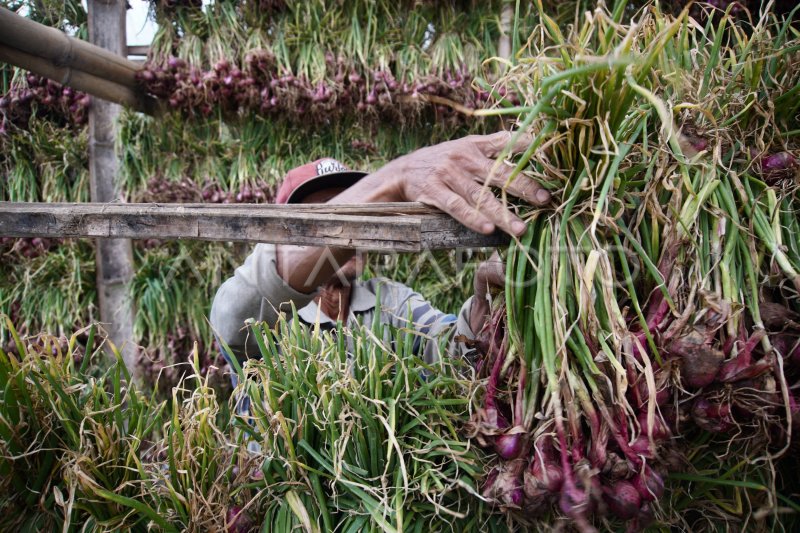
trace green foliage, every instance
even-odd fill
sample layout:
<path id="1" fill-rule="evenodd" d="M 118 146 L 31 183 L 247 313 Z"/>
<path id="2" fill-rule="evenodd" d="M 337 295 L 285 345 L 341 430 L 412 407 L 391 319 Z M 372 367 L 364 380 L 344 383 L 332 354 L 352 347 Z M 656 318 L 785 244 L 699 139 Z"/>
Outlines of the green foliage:
<path id="1" fill-rule="evenodd" d="M 644 286 L 652 288 L 661 280 L 655 268 L 668 230 L 683 224 L 689 277 L 705 285 L 696 294 L 720 293 L 736 307 L 756 307 L 763 287 L 796 297 L 786 279 L 800 270 L 796 189 L 773 190 L 756 174 L 756 154 L 797 149 L 799 105 L 796 28 L 788 25 L 740 27 L 727 18 L 669 26 L 660 16 L 650 20 L 645 39 L 620 42 L 619 23 L 636 12 L 620 1 L 615 21 L 596 13 L 592 22 L 575 19 L 581 38 L 570 41 L 562 37 L 574 17 L 594 8 L 594 2 L 554 2 L 544 12 L 557 14 L 535 34 L 530 32 L 541 20 L 533 2 L 386 2 L 314 0 L 306 2 L 214 2 L 205 9 L 154 10 L 162 25 L 151 53 L 157 63 L 175 55 L 207 68 L 223 58 L 240 64 L 250 50 L 269 49 L 284 72 L 317 80 L 326 72 L 326 52 L 343 55 L 358 69 L 389 68 L 400 81 L 465 66 L 475 75 L 507 74 L 501 85 L 527 97 L 519 108 L 497 112 L 521 115 L 525 126 L 559 141 L 525 159 L 563 202 L 585 206 L 556 234 L 589 248 L 587 227 L 623 231 L 620 240 L 635 247 Z M 341 340 L 281 324 L 274 332 L 254 325 L 265 360 L 248 365 L 241 389 L 257 399 L 252 419 L 231 418 L 200 369 L 201 353 L 192 353 L 195 376 L 180 382 L 166 408 L 130 387 L 118 359 L 107 368 L 91 340 L 82 360 L 76 335 L 66 347 L 48 336 L 22 342 L 9 324 L 0 324 L 0 334 L 16 348 L 0 355 L 0 522 L 3 530 L 52 530 L 66 520 L 89 529 L 223 529 L 232 504 L 274 530 L 319 523 L 349 531 L 386 529 L 483 530 L 497 527 L 474 493 L 485 459 L 458 434 L 458 423 L 467 417 L 470 385 L 448 361 L 427 370 L 408 351 L 407 331 L 391 350 L 380 331 L 351 331 L 355 349 L 349 359 Z M 133 202 L 144 197 L 151 179 L 238 191 L 247 185 L 275 186 L 288 169 L 319 157 L 333 156 L 355 169 L 370 169 L 421 146 L 493 127 L 500 122 L 442 122 L 434 114 L 419 123 L 387 122 L 370 126 L 353 119 L 230 117 L 215 109 L 205 118 L 122 116 L 118 140 L 124 195 Z M 136 333 L 150 351 L 164 350 L 170 334 L 181 327 L 211 348 L 206 316 L 215 289 L 243 256 L 230 245 L 173 243 L 137 248 L 131 295 L 138 309 Z M 674 475 L 664 521 L 681 519 L 688 524 L 731 521 L 797 507 L 772 487 L 781 479 L 752 459 L 764 450 L 754 441 L 719 458 L 720 441 L 705 435 L 685 437 L 695 473 Z M 94 321 L 94 265 L 91 244 L 70 242 L 31 260 L 7 251 L 0 274 L 0 306 L 29 332 L 44 329 L 62 336 L 75 325 Z M 76 132 L 34 119 L 27 130 L 10 129 L 0 140 L 0 199 L 19 201 L 84 201 L 88 199 L 86 130 Z M 455 312 L 470 291 L 472 262 L 461 267 L 454 252 L 428 256 L 373 257 L 369 271 L 409 283 L 443 310 Z M 614 329 L 604 300 L 627 303 L 625 311 L 642 316 L 641 286 L 607 283 L 617 292 L 585 294 L 586 307 L 575 308 L 576 291 L 538 291 L 539 297 L 561 299 L 556 313 L 524 321 L 518 333 L 552 344 L 551 332 L 575 332 L 564 320 L 597 306 L 589 333 Z M 11 7 L 26 4 L 32 18 L 85 35 L 85 15 L 79 1 L 4 2 Z M 496 54 L 503 5 L 516 10 L 509 38 L 529 51 L 554 43 L 541 57 L 523 51 L 508 66 L 483 62 Z M 713 144 L 705 159 L 685 160 L 669 135 L 673 118 L 678 126 L 699 127 Z M 584 264 L 559 270 L 548 283 L 580 286 Z M 548 107 L 539 105 L 543 78 L 551 87 L 569 79 L 571 92 L 553 91 Z M 669 194 L 642 188 L 653 177 L 673 180 Z M 626 220 L 620 213 L 643 206 L 654 214 Z M 22 75 L 3 65 L 3 90 Z M 617 59 L 633 50 L 640 59 L 630 70 Z M 609 264 L 624 271 L 630 258 L 609 256 Z M 737 311 L 731 321 L 733 333 L 747 320 Z M 245 453 L 250 441 L 261 443 L 262 453 Z M 624 154 L 644 138 L 639 155 Z M 755 234 L 764 247 L 748 246 Z"/>
<path id="2" fill-rule="evenodd" d="M 194 337 L 203 341 L 206 346 L 211 346 L 212 335 L 206 318 L 215 292 L 224 280 L 223 273 L 235 268 L 242 259 L 234 253 L 232 246 L 176 241 L 163 243 L 156 247 L 145 250 L 136 249 L 135 257 L 138 267 L 130 288 L 131 296 L 137 304 L 137 313 L 135 323 L 135 336 L 148 340 L 148 345 L 163 346 L 167 341 L 166 332 L 173 332 L 179 327 L 193 333 Z M 186 358 L 188 354 L 180 354 Z"/>
<path id="3" fill-rule="evenodd" d="M 126 111 L 120 119 L 118 140 L 123 194 L 129 201 L 152 200 L 148 186 L 153 180 L 169 183 L 191 183 L 198 191 L 208 186 L 235 193 L 247 185 L 273 189 L 289 169 L 320 157 L 335 157 L 352 168 L 369 170 L 420 147 L 481 130 L 486 124 L 452 126 L 432 119 L 414 128 L 389 123 L 365 126 L 351 120 L 319 122 L 310 120 L 298 127 L 296 119 L 276 120 L 245 116 L 224 122 L 217 113 L 206 119 L 187 120 L 173 114 L 154 119 Z M 265 33 L 277 20 L 262 24 L 252 18 L 239 19 L 237 3 L 218 2 L 208 10 L 164 25 L 154 44 L 155 57 L 163 50 L 210 65 L 220 57 L 243 57 L 247 50 L 263 45 L 282 51 L 294 70 L 313 71 L 323 49 L 361 38 L 365 59 L 400 54 L 400 62 L 408 67 L 441 69 L 465 56 L 475 65 L 492 52 L 497 34 L 496 6 L 479 3 L 476 13 L 428 2 L 415 8 L 361 4 L 292 3 L 292 9 L 280 15 L 285 31 Z M 242 255 L 219 243 L 149 245 L 136 247 L 136 274 L 130 289 L 137 312 L 136 331 L 139 343 L 151 350 L 168 351 L 163 341 L 180 329 L 207 347 L 212 346 L 205 318 L 218 283 L 231 274 Z M 63 130 L 34 117 L 28 130 L 10 129 L 7 137 L 0 138 L 0 199 L 15 201 L 89 201 L 87 130 Z M 91 246 L 80 244 L 80 269 L 68 273 L 65 257 L 75 257 L 76 250 L 52 250 L 53 258 L 26 259 L 19 255 L 5 254 L 7 267 L 0 278 L 0 301 L 5 311 L 18 306 L 19 319 L 34 332 L 41 328 L 53 331 L 89 321 L 96 304 L 93 291 L 94 267 L 90 258 Z M 423 276 L 415 276 L 421 281 L 414 287 L 451 309 L 460 305 L 453 291 L 439 290 L 451 284 L 445 281 L 427 291 Z M 44 10 L 77 27 L 85 23 L 85 15 L 70 14 L 71 4 L 63 4 L 63 11 L 53 11 L 55 4 L 42 4 L 33 11 Z M 428 20 L 440 21 L 442 41 L 434 40 L 429 53 L 420 49 Z M 456 284 L 466 286 L 464 274 L 445 268 Z M 315 28 L 305 22 L 305 16 L 325 18 L 325 23 Z M 393 18 L 375 21 L 376 10 L 390 9 Z M 186 353 L 163 353 L 167 362 L 184 360 Z M 171 50 L 173 37 L 181 35 L 176 50 Z M 459 28 L 469 37 L 456 38 Z M 372 53 L 382 46 L 387 52 Z"/>
<path id="4" fill-rule="evenodd" d="M 398 128 L 390 123 L 370 128 L 347 122 L 336 122 L 324 124 L 308 124 L 308 129 L 297 127 L 281 120 L 272 121 L 259 117 L 251 117 L 236 123 L 227 123 L 219 119 L 187 120 L 173 114 L 155 119 L 127 112 L 122 122 L 118 143 L 121 156 L 124 188 L 133 201 L 146 190 L 147 181 L 153 177 L 175 183 L 187 177 L 200 186 L 214 184 L 227 191 L 236 191 L 247 185 L 255 186 L 264 183 L 275 186 L 290 169 L 323 157 L 333 157 L 353 169 L 372 170 L 389 160 L 412 151 L 417 148 L 467 134 L 471 131 L 464 128 L 453 130 L 434 124 L 424 129 Z"/>
<path id="5" fill-rule="evenodd" d="M 88 160 L 88 137 L 86 128 L 77 131 L 67 128 L 60 128 L 46 121 L 33 118 L 26 131 L 7 124 L 7 135 L 0 137 L 0 201 L 8 201 L 85 202 L 89 200 Z"/>
<path id="6" fill-rule="evenodd" d="M 776 348 L 787 322 L 769 322 L 766 311 L 771 304 L 787 314 L 796 309 L 800 290 L 800 257 L 797 244 L 797 140 L 784 132 L 797 129 L 800 36 L 787 21 L 767 14 L 754 26 L 739 26 L 727 14 L 702 26 L 683 11 L 678 18 L 663 14 L 657 3 L 629 24 L 622 24 L 626 1 L 619 1 L 612 12 L 601 9 L 579 15 L 565 31 L 543 11 L 541 26 L 516 64 L 498 82 L 520 93 L 521 106 L 491 111 L 515 116 L 520 129 L 533 139 L 517 162 L 514 174 L 543 183 L 555 197 L 554 207 L 517 206 L 529 222 L 527 234 L 508 247 L 505 298 L 506 337 L 487 385 L 484 406 L 475 418 L 496 435 L 490 416 L 503 408 L 515 413 L 508 434 L 557 435 L 563 487 L 544 491 L 525 483 L 524 511 L 541 505 L 562 514 L 582 530 L 613 517 L 617 510 L 601 507 L 622 480 L 642 480 L 652 468 L 675 480 L 688 481 L 707 498 L 688 497 L 684 483 L 674 483 L 671 503 L 650 510 L 647 493 L 621 514 L 635 530 L 652 512 L 660 522 L 701 530 L 717 520 L 769 529 L 782 527 L 781 506 L 799 509 L 776 486 L 776 464 L 796 442 L 792 431 L 797 371 L 785 348 Z M 536 458 L 523 454 L 510 461 L 499 458 L 496 501 L 514 506 L 504 482 L 526 480 L 519 472 L 536 466 Z M 776 173 L 770 172 L 767 155 L 793 162 Z M 616 455 L 636 466 L 624 475 L 613 470 Z M 646 429 L 654 419 L 670 430 L 659 437 Z M 765 341 L 745 352 L 740 346 L 761 335 Z M 639 439 L 651 448 L 643 453 L 628 448 Z M 752 374 L 736 373 L 730 368 L 744 363 Z M 714 361 L 701 376 L 703 355 Z M 584 474 L 585 459 L 593 465 L 592 474 Z M 492 367 L 491 350 L 483 368 Z M 524 412 L 516 410 L 524 397 Z"/>
<path id="7" fill-rule="evenodd" d="M 273 332 L 259 323 L 251 326 L 264 358 L 237 369 L 241 380 L 237 395 L 246 392 L 252 399 L 252 415 L 229 416 L 206 379 L 199 376 L 199 353 L 193 353 L 193 375 L 174 389 L 170 403 L 145 397 L 131 383 L 117 351 L 91 326 L 71 336 L 66 344 L 48 335 L 20 338 L 6 317 L 0 316 L 14 339 L 14 349 L 0 353 L 0 529 L 78 531 L 82 526 L 95 531 L 136 531 L 221 530 L 233 526 L 232 509 L 243 509 L 241 520 L 268 530 L 285 530 L 281 524 L 308 525 L 308 530 L 396 531 L 480 531 L 497 521 L 475 493 L 483 470 L 481 454 L 459 432 L 469 406 L 471 374 L 459 361 L 445 359 L 429 367 L 411 353 L 413 339 L 411 331 L 339 330 L 335 336 L 281 320 Z"/>
<path id="8" fill-rule="evenodd" d="M 113 346 L 114 360 L 109 368 L 98 360 L 94 349 L 95 327 L 73 334 L 65 347 L 56 337 L 45 335 L 21 340 L 7 316 L 0 315 L 15 341 L 14 353 L 0 352 L 0 454 L 2 481 L 0 485 L 0 505 L 4 530 L 38 531 L 59 529 L 72 530 L 84 524 L 91 530 L 115 530 L 124 526 L 143 531 L 148 521 L 167 525 L 145 502 L 135 500 L 142 492 L 143 468 L 140 455 L 146 440 L 158 426 L 162 409 L 125 384 L 131 379 Z M 78 340 L 83 334 L 87 347 L 84 353 Z"/>
<path id="9" fill-rule="evenodd" d="M 447 251 L 425 251 L 420 253 L 376 255 L 370 255 L 364 274 L 364 278 L 383 277 L 403 283 L 418 290 L 424 297 L 428 299 L 433 307 L 447 313 L 458 314 L 462 305 L 474 292 L 473 282 L 475 270 L 479 263 L 489 257 L 492 251 L 458 250 Z"/>
<path id="10" fill-rule="evenodd" d="M 17 323 L 24 325 L 25 333 L 46 330 L 62 336 L 76 324 L 87 323 L 97 319 L 96 315 L 95 264 L 92 244 L 83 241 L 65 243 L 33 259 L 16 260 L 12 251 L 5 252 L 3 258 L 4 265 L 0 273 L 0 311 L 13 314 Z M 4 341 L 8 339 L 4 326 L 0 323 L 0 332 Z"/>
<path id="11" fill-rule="evenodd" d="M 481 61 L 494 55 L 501 32 L 499 16 L 503 1 L 472 2 L 467 7 L 448 2 L 391 2 L 315 0 L 308 2 L 287 2 L 284 9 L 258 11 L 259 2 L 216 2 L 203 9 L 188 9 L 167 13 L 156 10 L 156 20 L 170 19 L 171 24 L 162 24 L 154 42 L 153 57 L 166 59 L 170 54 L 181 57 L 193 64 L 210 66 L 222 59 L 230 60 L 243 57 L 248 50 L 263 48 L 273 51 L 281 68 L 296 75 L 304 75 L 311 80 L 319 80 L 324 70 L 326 52 L 354 59 L 359 66 L 388 67 L 402 50 L 403 64 L 396 64 L 397 78 L 403 79 L 402 73 L 439 72 L 460 67 L 466 62 L 472 72 L 477 72 Z"/>
<path id="12" fill-rule="evenodd" d="M 12 11 L 17 12 L 39 23 L 60 29 L 85 40 L 88 31 L 86 11 L 81 0 L 0 0 L 0 5 Z"/>
<path id="13" fill-rule="evenodd" d="M 470 370 L 463 361 L 443 359 L 429 367 L 412 353 L 413 332 L 375 323 L 371 330 L 358 328 L 349 331 L 341 326 L 334 332 L 304 329 L 296 318 L 290 323 L 281 321 L 273 331 L 257 324 L 253 327 L 263 359 L 249 363 L 239 374 L 245 379 L 241 388 L 251 399 L 251 417 L 236 418 L 239 428 L 262 447 L 266 457 L 260 471 L 266 485 L 283 497 L 267 508 L 268 518 L 277 521 L 281 515 L 280 507 L 291 507 L 294 523 L 302 523 L 302 516 L 311 516 L 311 524 L 324 524 L 321 530 L 379 527 L 385 531 L 417 530 L 423 524 L 434 531 L 478 528 L 488 516 L 477 498 L 477 479 L 483 475 L 480 454 L 460 435 L 460 426 L 469 408 Z"/>

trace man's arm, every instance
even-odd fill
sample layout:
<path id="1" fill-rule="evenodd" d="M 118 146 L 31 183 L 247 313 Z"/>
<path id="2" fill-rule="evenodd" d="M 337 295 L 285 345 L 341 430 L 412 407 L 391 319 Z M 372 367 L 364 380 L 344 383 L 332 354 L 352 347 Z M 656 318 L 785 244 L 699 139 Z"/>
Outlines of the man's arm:
<path id="1" fill-rule="evenodd" d="M 287 303 L 292 302 L 299 310 L 311 301 L 313 294 L 304 294 L 293 289 L 278 275 L 275 248 L 274 244 L 257 244 L 244 263 L 234 271 L 234 275 L 225 281 L 218 290 L 213 301 L 209 320 L 218 338 L 228 344 L 236 357 L 241 360 L 248 356 L 255 356 L 258 352 L 255 340 L 249 335 L 249 331 L 244 325 L 246 320 L 252 318 L 272 326 L 277 322 L 279 310 L 290 311 Z"/>
<path id="2" fill-rule="evenodd" d="M 535 205 L 542 205 L 550 199 L 549 193 L 534 181 L 525 176 L 518 176 L 506 187 L 512 168 L 496 160 L 511 139 L 511 134 L 506 131 L 490 135 L 467 137 L 421 149 L 394 160 L 330 200 L 331 203 L 421 202 L 441 209 L 466 226 L 480 233 L 489 234 L 498 228 L 511 235 L 518 236 L 525 232 L 525 224 L 499 201 L 485 185 L 503 188 L 510 194 Z M 301 292 L 311 292 L 324 283 L 335 273 L 336 267 L 348 261 L 355 254 L 352 249 L 326 249 L 315 247 L 278 246 L 278 273 L 294 289 Z M 512 151 L 518 152 L 528 148 L 532 139 L 523 134 Z M 331 253 L 333 260 L 320 261 L 324 253 Z"/>
<path id="3" fill-rule="evenodd" d="M 495 198 L 486 185 L 504 188 L 510 194 L 524 199 L 533 204 L 542 204 L 549 200 L 549 194 L 535 182 L 524 176 L 519 176 L 506 187 L 512 169 L 497 159 L 511 138 L 511 133 L 501 132 L 484 136 L 471 136 L 422 149 L 394 160 L 330 200 L 331 203 L 365 203 L 417 201 L 440 208 L 473 230 L 488 234 L 498 228 L 512 235 L 521 235 L 525 230 L 524 223 Z M 211 322 L 215 332 L 239 354 L 246 350 L 247 331 L 243 326 L 245 319 L 254 318 L 273 324 L 277 318 L 276 308 L 290 300 L 299 309 L 312 299 L 316 289 L 331 278 L 339 266 L 347 262 L 355 254 L 353 249 L 300 246 L 276 246 L 264 244 L 257 246 L 244 265 L 219 289 L 212 305 Z M 523 134 L 513 151 L 525 150 L 530 144 L 531 138 Z M 323 259 L 323 254 L 331 254 Z"/>

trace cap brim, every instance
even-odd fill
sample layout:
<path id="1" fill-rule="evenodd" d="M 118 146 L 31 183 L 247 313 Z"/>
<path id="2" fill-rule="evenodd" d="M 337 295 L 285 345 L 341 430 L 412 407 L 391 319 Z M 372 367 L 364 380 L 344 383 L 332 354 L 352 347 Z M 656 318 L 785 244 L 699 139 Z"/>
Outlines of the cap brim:
<path id="1" fill-rule="evenodd" d="M 357 171 L 340 171 L 326 174 L 312 178 L 308 180 L 296 188 L 289 196 L 286 201 L 287 204 L 295 204 L 300 203 L 310 194 L 323 190 L 333 188 L 347 188 L 353 185 L 363 178 L 368 173 Z"/>

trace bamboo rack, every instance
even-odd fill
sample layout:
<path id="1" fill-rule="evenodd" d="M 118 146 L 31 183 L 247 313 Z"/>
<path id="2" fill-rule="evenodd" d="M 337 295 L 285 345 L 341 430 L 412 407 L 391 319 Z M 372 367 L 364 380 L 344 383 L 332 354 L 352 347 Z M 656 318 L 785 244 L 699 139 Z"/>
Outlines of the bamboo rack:
<path id="1" fill-rule="evenodd" d="M 486 235 L 475 233 L 440 211 L 415 203 L 339 205 L 323 204 L 285 205 L 149 204 L 75 204 L 0 202 L 0 236 L 17 237 L 76 238 L 184 239 L 212 241 L 264 242 L 279 244 L 330 246 L 384 252 L 409 252 L 440 249 L 492 247 L 506 243 L 508 238 L 500 234 Z"/>
<path id="2" fill-rule="evenodd" d="M 12 64 L 76 89 L 109 101 L 123 105 L 144 113 L 155 115 L 160 112 L 160 104 L 153 98 L 144 94 L 137 85 L 135 75 L 143 66 L 95 45 L 72 37 L 56 29 L 38 23 L 16 14 L 5 8 L 0 7 L 0 61 Z"/>
<path id="3" fill-rule="evenodd" d="M 90 73 L 96 76 L 111 80 L 121 85 L 131 87 L 135 85 L 135 73 L 142 68 L 130 61 L 107 50 L 70 36 L 54 28 L 36 22 L 16 14 L 5 8 L 0 8 L 0 42 L 28 53 L 48 60 L 58 67 L 68 67 Z"/>
<path id="4" fill-rule="evenodd" d="M 153 100 L 132 89 L 82 71 L 58 66 L 48 60 L 26 53 L 0 43 L 0 62 L 5 62 L 30 71 L 62 84 L 105 100 L 125 106 L 137 111 L 153 115 L 157 113 L 158 107 L 157 103 Z"/>

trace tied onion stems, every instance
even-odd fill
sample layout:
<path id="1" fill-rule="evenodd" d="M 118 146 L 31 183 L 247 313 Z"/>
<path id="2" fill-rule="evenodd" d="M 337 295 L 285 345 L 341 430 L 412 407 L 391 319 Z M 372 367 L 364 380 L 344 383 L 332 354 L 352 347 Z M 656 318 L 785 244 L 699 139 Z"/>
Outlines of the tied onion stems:
<path id="1" fill-rule="evenodd" d="M 565 35 L 547 16 L 540 1 L 541 25 L 500 82 L 520 95 L 519 107 L 497 109 L 497 114 L 518 116 L 517 128 L 532 134 L 541 150 L 527 150 L 515 170 L 544 184 L 560 202 L 551 210 L 514 206 L 529 222 L 528 232 L 508 249 L 506 287 L 480 337 L 485 390 L 467 431 L 497 457 L 482 491 L 508 512 L 533 520 L 553 514 L 566 516 L 580 531 L 594 530 L 602 520 L 625 520 L 634 531 L 676 511 L 662 508 L 667 479 L 684 479 L 675 470 L 693 464 L 686 455 L 700 435 L 712 434 L 718 455 L 734 458 L 741 444 L 774 462 L 784 455 L 792 440 L 797 401 L 792 390 L 800 370 L 793 359 L 800 333 L 788 318 L 797 314 L 800 297 L 796 219 L 797 165 L 793 146 L 763 132 L 796 127 L 796 118 L 761 111 L 798 90 L 797 58 L 784 21 L 766 16 L 747 35 L 726 15 L 701 27 L 684 12 L 674 18 L 651 6 L 627 25 L 618 20 L 624 1 L 611 13 L 599 8 L 578 18 Z M 739 93 L 757 94 L 756 99 L 737 99 Z M 692 49 L 691 62 L 680 51 Z"/>

